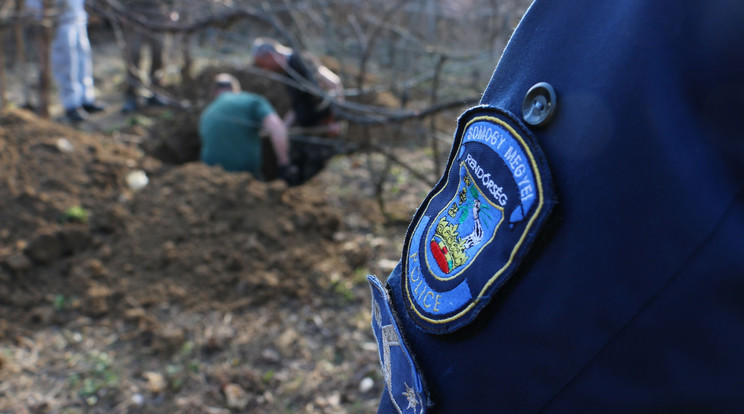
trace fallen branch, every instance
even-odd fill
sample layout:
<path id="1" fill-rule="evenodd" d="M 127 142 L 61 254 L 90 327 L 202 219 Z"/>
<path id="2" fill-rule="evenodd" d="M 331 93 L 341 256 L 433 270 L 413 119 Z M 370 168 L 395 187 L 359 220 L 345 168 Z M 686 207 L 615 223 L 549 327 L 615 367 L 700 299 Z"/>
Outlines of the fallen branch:
<path id="1" fill-rule="evenodd" d="M 416 178 L 420 180 L 428 185 L 432 187 L 437 183 L 424 175 L 424 174 L 417 171 L 401 160 L 395 155 L 386 149 L 382 147 L 375 144 L 369 144 L 370 148 L 375 151 L 378 152 L 390 160 L 406 170 L 410 173 Z"/>

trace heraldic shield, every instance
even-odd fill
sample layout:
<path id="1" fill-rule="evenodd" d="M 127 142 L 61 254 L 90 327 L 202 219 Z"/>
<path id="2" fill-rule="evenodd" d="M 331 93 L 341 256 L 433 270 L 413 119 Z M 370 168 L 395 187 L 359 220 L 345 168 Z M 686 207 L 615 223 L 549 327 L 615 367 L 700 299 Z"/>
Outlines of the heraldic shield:
<path id="1" fill-rule="evenodd" d="M 402 285 L 411 317 L 425 330 L 434 333 L 451 332 L 469 323 L 519 265 L 555 202 L 549 171 L 541 151 L 527 129 L 507 114 L 489 107 L 477 107 L 468 111 L 460 118 L 454 144 L 444 176 L 423 202 L 409 228 L 404 246 Z"/>

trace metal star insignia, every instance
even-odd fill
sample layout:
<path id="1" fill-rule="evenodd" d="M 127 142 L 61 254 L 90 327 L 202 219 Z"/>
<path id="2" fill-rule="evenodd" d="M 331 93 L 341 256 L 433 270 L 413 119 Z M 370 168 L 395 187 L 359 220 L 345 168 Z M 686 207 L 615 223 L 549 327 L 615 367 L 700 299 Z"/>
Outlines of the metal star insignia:
<path id="1" fill-rule="evenodd" d="M 405 388 L 406 386 L 406 391 L 402 394 L 406 397 L 408 404 L 406 411 L 410 408 L 416 409 L 416 407 L 419 403 L 417 396 L 417 395 L 414 390 L 407 385 L 408 384 L 404 382 Z"/>

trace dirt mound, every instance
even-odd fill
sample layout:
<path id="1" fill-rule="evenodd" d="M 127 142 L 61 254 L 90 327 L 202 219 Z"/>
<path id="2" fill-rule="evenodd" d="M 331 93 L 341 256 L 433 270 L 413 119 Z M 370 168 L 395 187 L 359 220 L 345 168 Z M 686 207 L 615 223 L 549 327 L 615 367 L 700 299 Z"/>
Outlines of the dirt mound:
<path id="1" fill-rule="evenodd" d="M 322 193 L 312 186 L 289 188 L 281 181 L 267 183 L 255 180 L 248 174 L 232 174 L 196 162 L 176 167 L 164 165 L 128 145 L 85 134 L 37 119 L 32 115 L 18 110 L 4 114 L 0 156 L 5 179 L 0 183 L 0 193 L 7 195 L 0 200 L 3 249 L 0 256 L 9 282 L 2 287 L 0 301 L 22 305 L 43 302 L 29 291 L 19 296 L 20 284 L 50 284 L 44 289 L 67 295 L 83 295 L 95 279 L 114 285 L 126 282 L 121 288 L 153 299 L 139 299 L 140 303 L 181 300 L 187 307 L 205 301 L 235 300 L 246 291 L 265 291 L 268 296 L 299 296 L 311 294 L 331 272 L 350 273 L 359 263 L 345 264 L 343 260 L 327 261 L 340 256 L 333 238 L 341 229 L 340 213 L 327 205 Z M 150 183 L 137 193 L 127 186 L 127 174 L 143 167 Z M 194 290 L 188 297 L 169 297 L 169 282 Z"/>
<path id="2" fill-rule="evenodd" d="M 367 267 L 382 244 L 371 243 L 366 231 L 382 221 L 371 204 L 359 199 L 352 215 L 343 214 L 337 198 L 329 197 L 323 182 L 315 181 L 291 189 L 281 182 L 259 182 L 247 174 L 232 174 L 197 163 L 168 165 L 144 153 L 137 145 L 105 136 L 83 134 L 16 109 L 0 114 L 0 326 L 0 342 L 6 350 L 0 362 L 0 381 L 10 384 L 0 392 L 0 407 L 25 408 L 29 401 L 37 401 L 31 409 L 56 411 L 66 407 L 87 407 L 94 412 L 111 412 L 112 407 L 138 407 L 139 412 L 207 412 L 209 407 L 225 407 L 243 412 L 277 412 L 291 406 L 311 412 L 346 412 L 345 405 L 371 411 L 382 385 L 376 375 L 376 356 L 369 344 L 366 285 L 357 269 Z M 132 172 L 148 177 L 144 188 L 133 190 Z M 374 379 L 374 387 L 357 388 L 366 375 Z M 57 390 L 38 400 L 39 389 Z M 27 352 L 37 352 L 29 363 Z M 246 399 L 230 397 L 235 391 Z"/>

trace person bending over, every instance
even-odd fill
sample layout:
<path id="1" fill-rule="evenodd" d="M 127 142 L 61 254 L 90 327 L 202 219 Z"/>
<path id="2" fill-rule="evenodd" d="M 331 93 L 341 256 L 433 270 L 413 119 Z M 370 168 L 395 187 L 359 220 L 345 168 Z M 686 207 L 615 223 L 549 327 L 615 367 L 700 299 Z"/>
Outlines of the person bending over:
<path id="1" fill-rule="evenodd" d="M 219 165 L 227 171 L 247 171 L 262 180 L 262 157 L 261 130 L 267 131 L 276 156 L 280 177 L 289 182 L 290 165 L 288 136 L 286 127 L 272 106 L 263 96 L 242 91 L 238 80 L 230 74 L 223 73 L 216 76 L 212 102 L 202 112 L 199 124 L 199 134 L 201 143 L 200 160 L 209 165 Z"/>

